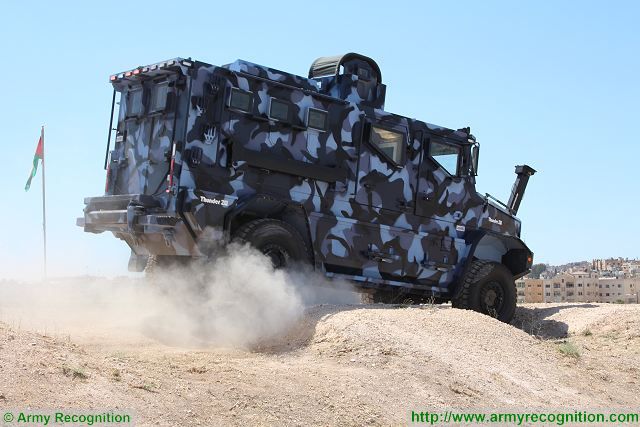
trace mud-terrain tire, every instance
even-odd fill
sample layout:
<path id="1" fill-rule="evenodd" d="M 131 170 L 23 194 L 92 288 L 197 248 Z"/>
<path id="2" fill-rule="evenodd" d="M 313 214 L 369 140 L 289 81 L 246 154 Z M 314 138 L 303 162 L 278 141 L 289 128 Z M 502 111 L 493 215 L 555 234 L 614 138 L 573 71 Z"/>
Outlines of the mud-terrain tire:
<path id="1" fill-rule="evenodd" d="M 151 278 L 163 271 L 169 271 L 175 268 L 182 268 L 187 267 L 192 260 L 192 257 L 182 256 L 149 255 L 144 271 L 146 277 Z"/>
<path id="2" fill-rule="evenodd" d="M 515 314 L 517 295 L 515 282 L 511 273 L 504 265 L 494 262 L 483 260 L 474 260 L 462 280 L 462 287 L 458 297 L 452 300 L 452 306 L 456 308 L 473 310 L 493 317 L 506 323 L 510 322 Z"/>
<path id="3" fill-rule="evenodd" d="M 360 292 L 360 300 L 361 304 L 375 304 L 379 303 L 386 304 L 405 304 L 410 305 L 416 303 L 420 299 L 412 298 L 411 295 L 396 292 L 381 290 L 374 291 L 366 291 Z"/>
<path id="4" fill-rule="evenodd" d="M 386 304 L 390 304 L 394 302 L 392 296 L 389 292 L 381 291 L 369 291 L 365 292 L 360 292 L 360 300 L 361 304 L 380 304 L 378 303 Z"/>
<path id="5" fill-rule="evenodd" d="M 304 239 L 294 227 L 287 223 L 279 220 L 271 219 L 260 219 L 249 222 L 240 227 L 233 235 L 232 241 L 251 245 L 270 259 L 274 268 L 287 268 L 294 264 L 309 264 L 312 258 L 311 251 L 307 246 Z"/>

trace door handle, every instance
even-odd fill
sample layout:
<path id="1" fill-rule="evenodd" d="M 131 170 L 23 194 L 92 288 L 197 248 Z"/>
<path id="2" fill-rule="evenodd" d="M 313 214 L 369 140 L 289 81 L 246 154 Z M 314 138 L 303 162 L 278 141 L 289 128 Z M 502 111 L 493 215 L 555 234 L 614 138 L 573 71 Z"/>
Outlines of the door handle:
<path id="1" fill-rule="evenodd" d="M 112 156 L 111 161 L 111 162 L 115 164 L 118 167 L 123 167 L 127 165 L 128 163 L 128 157 L 126 157 L 126 153 L 124 157 L 114 158 Z"/>
<path id="2" fill-rule="evenodd" d="M 457 211 L 455 212 L 454 212 L 452 216 L 453 216 L 454 220 L 458 220 L 462 218 L 462 212 L 458 211 Z"/>
<path id="3" fill-rule="evenodd" d="M 367 250 L 366 253 L 367 258 L 376 262 L 391 263 L 397 259 L 398 259 L 398 256 L 390 254 L 372 250 Z"/>
<path id="4" fill-rule="evenodd" d="M 443 262 L 429 261 L 424 260 L 420 262 L 420 264 L 423 268 L 440 271 L 441 272 L 446 272 L 452 269 L 452 266 Z"/>
<path id="5" fill-rule="evenodd" d="M 399 198 L 397 199 L 396 200 L 396 206 L 401 209 L 407 209 L 411 207 L 411 202 L 409 202 L 403 198 Z"/>

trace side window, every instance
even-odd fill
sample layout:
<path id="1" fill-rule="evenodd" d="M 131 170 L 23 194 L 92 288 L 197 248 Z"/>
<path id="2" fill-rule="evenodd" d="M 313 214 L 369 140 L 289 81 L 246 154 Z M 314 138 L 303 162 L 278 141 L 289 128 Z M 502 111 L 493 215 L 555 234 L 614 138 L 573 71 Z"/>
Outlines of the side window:
<path id="1" fill-rule="evenodd" d="M 156 112 L 165 110 L 167 106 L 167 101 L 169 89 L 169 82 L 162 82 L 164 83 L 159 83 L 153 86 L 151 93 L 150 112 Z"/>
<path id="2" fill-rule="evenodd" d="M 285 122 L 289 121 L 290 114 L 289 105 L 287 102 L 273 98 L 270 99 L 269 114 L 269 118 L 276 120 Z"/>
<path id="3" fill-rule="evenodd" d="M 126 105 L 127 109 L 127 117 L 133 117 L 141 115 L 143 111 L 143 89 L 140 87 L 129 91 L 127 95 L 127 101 Z"/>
<path id="4" fill-rule="evenodd" d="M 251 112 L 253 101 L 253 93 L 249 92 L 236 88 L 231 88 L 231 94 L 229 100 L 229 108 L 230 108 L 246 112 Z"/>
<path id="5" fill-rule="evenodd" d="M 460 152 L 460 147 L 455 146 L 432 140 L 431 141 L 429 147 L 429 155 L 451 175 L 458 175 Z"/>
<path id="6" fill-rule="evenodd" d="M 325 131 L 327 127 L 327 118 L 328 114 L 327 111 L 322 110 L 314 108 L 309 108 L 307 112 L 307 119 L 306 121 L 307 127 L 321 131 Z"/>
<path id="7" fill-rule="evenodd" d="M 401 132 L 387 129 L 372 125 L 369 139 L 372 146 L 384 155 L 390 161 L 397 165 L 402 165 L 404 162 L 404 158 L 405 134 Z"/>

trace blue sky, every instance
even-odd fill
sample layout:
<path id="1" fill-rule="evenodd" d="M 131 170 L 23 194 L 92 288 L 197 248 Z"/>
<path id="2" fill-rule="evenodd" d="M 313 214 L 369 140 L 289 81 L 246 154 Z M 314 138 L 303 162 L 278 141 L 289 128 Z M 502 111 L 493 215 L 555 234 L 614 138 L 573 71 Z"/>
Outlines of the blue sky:
<path id="1" fill-rule="evenodd" d="M 126 272 L 129 248 L 111 235 L 86 235 L 74 222 L 82 212 L 84 196 L 101 195 L 104 185 L 103 161 L 111 96 L 108 74 L 178 56 L 190 57 L 221 66 L 239 58 L 303 75 L 316 57 L 354 51 L 373 57 L 380 65 L 387 88 L 386 110 L 453 128 L 469 125 L 481 144 L 479 190 L 507 200 L 514 178 L 513 165 L 527 163 L 538 170 L 528 187 L 519 215 L 523 222 L 523 238 L 536 254 L 536 261 L 556 263 L 610 256 L 639 257 L 639 180 L 636 167 L 640 153 L 636 133 L 640 120 L 640 2 L 497 2 L 382 2 L 378 4 L 353 2 L 190 2 L 4 2 L 0 28 L 2 99 L 0 106 L 3 154 L 0 158 L 0 179 L 4 193 L 0 216 L 3 226 L 0 250 L 0 277 L 41 274 L 41 216 L 39 175 L 28 194 L 24 190 L 41 124 L 46 124 L 49 268 L 52 275 L 81 274 L 118 274 Z"/>

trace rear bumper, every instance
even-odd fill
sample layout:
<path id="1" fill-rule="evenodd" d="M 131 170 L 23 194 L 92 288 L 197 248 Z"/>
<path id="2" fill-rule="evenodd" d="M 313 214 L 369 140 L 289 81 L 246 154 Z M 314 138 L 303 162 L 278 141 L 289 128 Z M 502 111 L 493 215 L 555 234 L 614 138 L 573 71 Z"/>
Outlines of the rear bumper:
<path id="1" fill-rule="evenodd" d="M 92 233 L 112 232 L 117 237 L 126 241 L 135 255 L 184 255 L 200 257 L 209 252 L 211 248 L 218 244 L 223 235 L 214 231 L 224 229 L 225 217 L 229 210 L 235 206 L 237 201 L 235 197 L 215 193 L 190 190 L 183 190 L 175 196 L 123 195 L 92 197 L 84 199 L 85 206 L 83 217 L 77 219 L 77 225 L 83 227 L 84 231 Z"/>
<path id="2" fill-rule="evenodd" d="M 85 232 L 95 233 L 110 232 L 127 243 L 136 256 L 155 255 L 201 256 L 201 252 L 195 243 L 195 239 L 179 216 L 167 210 L 167 200 L 146 195 L 117 195 L 113 196 L 91 197 L 85 199 L 84 216 L 77 219 L 77 225 L 83 227 Z"/>
<path id="3" fill-rule="evenodd" d="M 84 216 L 76 220 L 77 225 L 83 227 L 85 232 L 100 233 L 106 231 L 117 233 L 124 233 L 132 235 L 151 233 L 163 233 L 168 230 L 175 228 L 180 219 L 175 216 L 167 214 L 161 207 L 161 201 L 150 196 L 144 195 L 117 195 L 85 198 Z"/>

